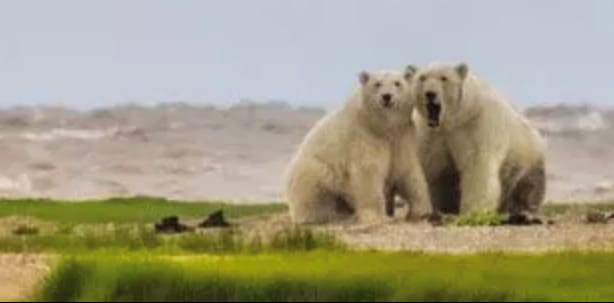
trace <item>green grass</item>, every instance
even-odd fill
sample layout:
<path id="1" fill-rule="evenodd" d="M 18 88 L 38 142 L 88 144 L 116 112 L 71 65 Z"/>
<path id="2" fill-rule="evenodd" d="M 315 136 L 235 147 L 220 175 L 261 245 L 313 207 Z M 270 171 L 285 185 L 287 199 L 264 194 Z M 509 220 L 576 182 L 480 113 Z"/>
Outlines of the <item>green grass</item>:
<path id="1" fill-rule="evenodd" d="M 247 237 L 239 231 L 231 229 L 208 233 L 189 233 L 178 235 L 160 235 L 155 233 L 152 228 L 146 226 L 132 225 L 108 226 L 103 227 L 91 226 L 67 233 L 59 232 L 55 234 L 0 237 L 0 252 L 35 253 L 49 252 L 62 254 L 71 253 L 90 253 L 98 251 L 114 251 L 120 253 L 132 251 L 159 254 L 212 253 L 256 253 L 280 251 L 308 251 L 316 249 L 342 250 L 346 247 L 332 235 L 328 233 L 311 231 L 307 229 L 295 228 L 284 229 L 266 236 L 255 236 Z"/>
<path id="2" fill-rule="evenodd" d="M 501 225 L 504 221 L 506 217 L 505 215 L 493 212 L 472 212 L 460 216 L 456 218 L 451 223 L 451 225 L 456 226 L 494 226 Z"/>
<path id="3" fill-rule="evenodd" d="M 127 198 L 114 198 L 102 200 L 70 201 L 62 201 L 43 199 L 0 199 L 0 217 L 16 215 L 21 216 L 29 216 L 68 225 L 106 223 L 152 223 L 164 216 L 175 215 L 185 218 L 202 218 L 214 210 L 223 209 L 226 215 L 230 218 L 285 211 L 287 207 L 281 203 L 274 203 L 250 205 L 242 204 L 231 204 L 219 201 L 191 202 L 183 202 L 151 197 L 139 196 Z M 591 209 L 605 211 L 614 211 L 614 202 L 606 203 L 580 204 L 545 204 L 541 212 L 547 216 L 561 214 L 569 211 Z M 467 218 L 467 224 L 480 218 Z"/>
<path id="4" fill-rule="evenodd" d="M 229 220 L 247 216 L 259 215 L 285 211 L 286 207 L 280 203 L 249 205 L 230 204 L 219 202 L 181 202 L 149 197 L 133 197 L 86 201 L 60 201 L 40 199 L 0 199 L 0 218 L 11 216 L 34 218 L 43 221 L 6 227 L 11 228 L 12 234 L 0 235 L 0 251 L 9 252 L 80 252 L 115 249 L 124 250 L 150 250 L 166 252 L 208 252 L 253 250 L 257 243 L 250 243 L 236 235 L 230 236 L 226 233 L 215 235 L 204 235 L 190 234 L 172 237 L 159 236 L 153 232 L 153 223 L 166 216 L 177 215 L 183 220 L 194 220 L 203 219 L 211 212 L 222 209 Z"/>
<path id="5" fill-rule="evenodd" d="M 285 206 L 280 203 L 276 203 L 252 205 L 241 205 L 218 202 L 193 202 L 185 203 L 158 198 L 144 197 L 134 197 L 130 198 L 115 198 L 104 200 L 69 202 L 41 199 L 0 199 L 0 217 L 15 215 L 35 217 L 44 220 L 58 222 L 65 224 L 121 223 L 152 223 L 165 216 L 176 215 L 186 218 L 203 218 L 212 211 L 223 209 L 227 217 L 231 218 L 268 213 L 285 210 Z"/>
<path id="6" fill-rule="evenodd" d="M 33 217 L 44 221 L 12 226 L 12 234 L 0 235 L 0 252 L 50 252 L 59 253 L 87 252 L 99 250 L 126 250 L 130 251 L 147 250 L 159 253 L 223 252 L 230 253 L 267 251 L 285 247 L 305 250 L 326 247 L 335 249 L 339 247 L 338 242 L 330 236 L 315 235 L 308 231 L 299 229 L 283 231 L 273 236 L 270 243 L 263 243 L 262 239 L 245 239 L 233 232 L 210 235 L 189 234 L 171 237 L 156 235 L 153 231 L 152 223 L 167 215 L 179 215 L 182 219 L 200 219 L 214 210 L 223 209 L 231 219 L 246 216 L 282 212 L 286 209 L 283 204 L 241 205 L 212 202 L 183 203 L 148 197 L 136 197 L 132 198 L 120 198 L 96 201 L 68 202 L 45 200 L 0 200 L 0 218 L 4 216 L 20 216 Z M 497 225 L 503 218 L 496 215 L 479 213 L 454 218 L 447 225 L 452 226 L 472 226 Z M 607 210 L 614 210 L 614 204 L 594 204 L 583 206 L 551 204 L 544 207 L 544 214 L 553 215 L 569 212 L 582 212 L 588 209 Z"/>
<path id="7" fill-rule="evenodd" d="M 614 299 L 614 253 L 583 253 L 575 252 L 534 255 L 485 254 L 477 255 L 443 255 L 404 253 L 315 251 L 307 253 L 289 253 L 254 255 L 186 256 L 175 257 L 129 254 L 122 257 L 105 254 L 65 257 L 42 284 L 33 299 L 56 301 L 196 301 L 295 301 L 300 300 L 317 301 L 424 301 L 602 301 Z"/>

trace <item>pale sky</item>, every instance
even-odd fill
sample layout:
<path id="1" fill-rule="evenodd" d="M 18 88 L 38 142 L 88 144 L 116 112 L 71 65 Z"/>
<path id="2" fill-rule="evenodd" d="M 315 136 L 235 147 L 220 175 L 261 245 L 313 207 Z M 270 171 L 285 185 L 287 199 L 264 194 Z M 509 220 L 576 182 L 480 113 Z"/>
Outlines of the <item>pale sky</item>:
<path id="1" fill-rule="evenodd" d="M 343 101 L 358 83 L 357 75 L 361 70 L 396 69 L 411 63 L 421 65 L 432 61 L 447 62 L 466 61 L 477 73 L 491 82 L 517 105 L 565 102 L 589 102 L 605 105 L 614 103 L 614 1 L 487 1 L 326 0 L 114 1 L 5 1 L 0 1 L 0 106 L 31 104 L 53 104 L 88 108 L 130 102 L 150 104 L 169 101 L 185 101 L 193 103 L 230 104 L 245 99 L 262 101 L 280 100 L 299 105 L 331 106 Z"/>

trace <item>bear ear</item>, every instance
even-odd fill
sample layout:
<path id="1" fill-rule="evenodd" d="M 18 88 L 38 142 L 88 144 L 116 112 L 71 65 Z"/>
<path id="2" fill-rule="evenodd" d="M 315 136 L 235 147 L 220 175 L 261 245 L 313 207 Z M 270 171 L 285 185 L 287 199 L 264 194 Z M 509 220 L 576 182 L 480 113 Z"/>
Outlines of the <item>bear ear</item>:
<path id="1" fill-rule="evenodd" d="M 456 71 L 463 80 L 465 79 L 469 71 L 468 66 L 466 63 L 459 63 L 455 68 Z"/>
<path id="2" fill-rule="evenodd" d="M 359 75 L 359 79 L 361 84 L 364 85 L 368 82 L 370 78 L 370 74 L 368 72 L 364 71 L 361 71 Z"/>
<path id="3" fill-rule="evenodd" d="M 418 69 L 415 65 L 408 65 L 405 70 L 404 74 L 404 78 L 408 81 L 409 81 L 413 78 L 416 73 Z"/>

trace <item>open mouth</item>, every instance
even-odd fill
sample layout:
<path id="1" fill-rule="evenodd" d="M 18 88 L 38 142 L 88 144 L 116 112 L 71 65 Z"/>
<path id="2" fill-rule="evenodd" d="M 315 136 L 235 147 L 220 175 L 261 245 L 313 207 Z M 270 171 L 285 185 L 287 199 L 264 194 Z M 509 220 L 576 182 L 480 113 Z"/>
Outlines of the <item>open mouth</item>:
<path id="1" fill-rule="evenodd" d="M 441 109 L 441 105 L 433 102 L 428 102 L 426 106 L 428 122 L 427 121 L 428 126 L 432 127 L 436 127 L 439 126 Z"/>
<path id="2" fill-rule="evenodd" d="M 432 128 L 435 128 L 439 126 L 439 121 L 432 120 L 428 120 L 427 125 Z"/>
<path id="3" fill-rule="evenodd" d="M 381 101 L 381 104 L 383 108 L 388 108 L 386 109 L 392 108 L 394 104 L 392 100 L 385 100 L 385 99 Z"/>

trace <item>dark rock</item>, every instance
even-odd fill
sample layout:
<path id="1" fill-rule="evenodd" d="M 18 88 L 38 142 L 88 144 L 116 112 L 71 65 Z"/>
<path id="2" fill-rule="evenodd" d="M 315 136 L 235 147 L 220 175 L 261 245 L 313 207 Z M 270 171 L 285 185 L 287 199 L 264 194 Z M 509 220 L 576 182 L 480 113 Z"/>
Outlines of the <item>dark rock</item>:
<path id="1" fill-rule="evenodd" d="M 176 216 L 169 216 L 161 219 L 161 222 L 155 224 L 155 231 L 158 233 L 180 233 L 189 231 L 190 229 L 189 227 L 179 222 L 179 218 Z"/>
<path id="2" fill-rule="evenodd" d="M 223 213 L 223 210 L 219 210 L 212 213 L 202 222 L 197 226 L 203 228 L 220 227 L 228 227 L 231 225 L 226 220 Z"/>
<path id="3" fill-rule="evenodd" d="M 608 221 L 612 218 L 614 218 L 614 213 L 601 212 L 597 211 L 592 211 L 586 214 L 586 222 L 589 223 L 608 223 Z"/>
<path id="4" fill-rule="evenodd" d="M 24 225 L 20 225 L 11 232 L 15 235 L 18 235 L 23 236 L 28 235 L 35 235 L 39 233 L 39 228 L 34 226 Z"/>

